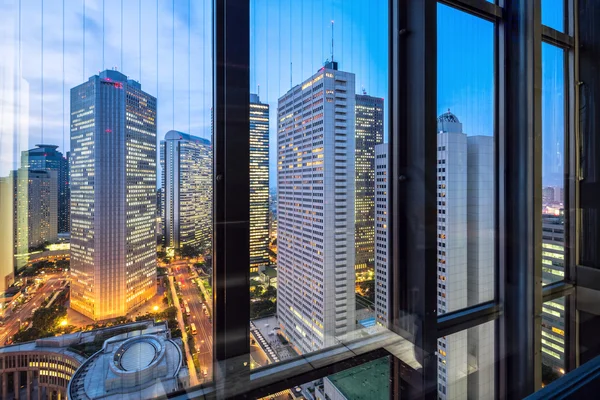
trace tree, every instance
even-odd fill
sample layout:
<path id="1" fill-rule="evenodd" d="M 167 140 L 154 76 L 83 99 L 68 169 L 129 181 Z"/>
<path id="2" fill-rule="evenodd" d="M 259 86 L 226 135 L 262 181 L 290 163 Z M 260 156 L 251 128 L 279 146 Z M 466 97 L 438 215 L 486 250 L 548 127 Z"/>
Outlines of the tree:
<path id="1" fill-rule="evenodd" d="M 274 286 L 268 286 L 264 292 L 261 296 L 261 298 L 266 299 L 266 300 L 276 298 L 277 294 L 277 291 Z"/>
<path id="2" fill-rule="evenodd" d="M 259 285 L 257 285 L 252 293 L 252 297 L 261 297 L 265 291 L 263 286 Z"/>
<path id="3" fill-rule="evenodd" d="M 182 258 L 194 258 L 198 257 L 201 253 L 200 248 L 189 245 L 184 245 L 180 250 L 180 254 Z"/>
<path id="4" fill-rule="evenodd" d="M 66 269 L 70 267 L 70 261 L 62 259 L 63 260 L 57 260 L 55 264 L 57 268 Z"/>

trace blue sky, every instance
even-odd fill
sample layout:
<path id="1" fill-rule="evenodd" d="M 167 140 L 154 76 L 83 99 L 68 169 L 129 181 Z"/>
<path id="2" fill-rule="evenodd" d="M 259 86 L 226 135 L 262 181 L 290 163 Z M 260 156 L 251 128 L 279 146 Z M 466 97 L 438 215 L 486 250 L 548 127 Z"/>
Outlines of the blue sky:
<path id="1" fill-rule="evenodd" d="M 7 59 L 21 64 L 22 76 L 28 85 L 28 129 L 22 129 L 27 139 L 14 144 L 13 149 L 22 150 L 42 141 L 57 144 L 64 149 L 69 147 L 69 90 L 100 70 L 115 67 L 132 78 L 141 81 L 143 89 L 158 98 L 158 139 L 172 128 L 203 137 L 210 136 L 210 108 L 212 103 L 211 2 L 186 0 L 158 0 L 65 0 L 64 14 L 61 2 L 45 0 L 42 14 L 42 0 L 21 0 L 10 0 L 4 0 L 0 6 L 0 33 L 8 39 L 0 43 L 2 54 L 13 55 L 0 62 L 0 72 L 10 70 Z M 277 99 L 288 90 L 314 73 L 331 54 L 331 21 L 334 20 L 334 57 L 342 70 L 356 73 L 356 91 L 387 99 L 388 81 L 387 0 L 251 0 L 251 87 L 253 92 L 260 90 L 261 100 L 271 105 L 271 186 L 276 183 L 276 131 L 275 127 Z M 449 108 L 461 121 L 468 135 L 492 135 L 494 110 L 493 65 L 493 24 L 444 6 L 438 6 L 438 113 L 445 112 Z M 563 148 L 563 81 L 562 52 L 544 44 L 543 57 L 543 80 L 544 180 L 550 184 L 560 183 L 560 154 Z M 562 29 L 562 12 L 557 6 L 561 0 L 544 0 L 543 22 L 557 29 Z M 3 140 L 0 152 L 0 175 L 4 175 L 18 160 Z"/>

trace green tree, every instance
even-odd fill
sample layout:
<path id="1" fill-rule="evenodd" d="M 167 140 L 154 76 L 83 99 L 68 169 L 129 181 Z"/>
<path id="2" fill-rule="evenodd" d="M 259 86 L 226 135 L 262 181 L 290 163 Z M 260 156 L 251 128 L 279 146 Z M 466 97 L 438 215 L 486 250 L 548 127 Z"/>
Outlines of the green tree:
<path id="1" fill-rule="evenodd" d="M 167 257 L 167 253 L 166 252 L 161 250 L 162 251 L 157 251 L 157 259 L 163 259 Z"/>

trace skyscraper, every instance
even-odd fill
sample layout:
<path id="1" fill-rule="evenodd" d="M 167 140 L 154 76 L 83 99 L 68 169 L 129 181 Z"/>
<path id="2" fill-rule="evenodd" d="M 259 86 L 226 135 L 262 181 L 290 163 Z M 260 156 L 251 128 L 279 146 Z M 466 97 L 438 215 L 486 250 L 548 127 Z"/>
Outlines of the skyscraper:
<path id="1" fill-rule="evenodd" d="M 542 307 L 542 358 L 543 364 L 552 367 L 556 370 L 565 369 L 565 298 L 561 297 L 544 303 Z M 542 283 L 546 285 L 564 279 L 564 244 L 565 236 L 564 215 L 557 215 L 542 214 Z"/>
<path id="2" fill-rule="evenodd" d="M 21 167 L 33 170 L 49 170 L 56 171 L 57 175 L 57 194 L 58 204 L 57 219 L 58 233 L 65 233 L 70 232 L 70 202 L 69 171 L 68 160 L 62 153 L 57 150 L 59 146 L 53 145 L 49 145 L 39 144 L 33 149 L 21 152 Z"/>
<path id="3" fill-rule="evenodd" d="M 57 199 L 58 195 L 57 186 L 57 172 L 52 170 L 33 170 L 26 168 L 21 168 L 10 173 L 9 177 L 2 178 L 5 195 L 12 199 L 12 217 L 6 221 L 12 226 L 13 234 L 13 252 L 15 259 L 14 267 L 17 272 L 26 265 L 29 260 L 28 254 L 35 249 L 36 250 L 48 242 L 53 242 L 57 240 Z"/>
<path id="4" fill-rule="evenodd" d="M 355 244 L 356 251 L 355 262 L 357 271 L 372 269 L 374 258 L 374 212 L 375 208 L 374 199 L 375 146 L 383 141 L 383 99 L 362 94 L 356 96 L 355 151 Z"/>
<path id="5" fill-rule="evenodd" d="M 437 164 L 438 237 L 438 314 L 444 314 L 486 301 L 489 294 L 493 293 L 494 275 L 494 201 L 493 136 L 468 136 L 462 132 L 462 123 L 449 111 L 438 118 Z M 438 351 L 439 380 L 438 397 L 442 399 L 460 399 L 472 394 L 477 398 L 488 398 L 493 392 L 493 353 L 493 325 L 483 324 L 469 330 L 456 333 L 438 339 Z M 477 359 L 478 371 L 470 371 L 469 359 Z"/>
<path id="6" fill-rule="evenodd" d="M 185 245 L 210 247 L 212 242 L 212 148 L 209 140 L 172 130 L 167 133 L 160 146 L 162 173 L 163 216 L 162 221 L 164 228 L 164 246 L 179 249 Z"/>
<path id="7" fill-rule="evenodd" d="M 374 169 L 375 173 L 374 192 L 375 211 L 374 226 L 375 237 L 374 241 L 375 261 L 375 305 L 376 321 L 385 327 L 389 325 L 390 310 L 389 305 L 390 295 L 388 287 L 389 268 L 388 241 L 389 236 L 388 221 L 388 181 L 389 175 L 388 144 L 386 143 L 375 145 L 375 164 Z"/>
<path id="8" fill-rule="evenodd" d="M 354 74 L 337 70 L 337 63 L 330 62 L 301 84 L 293 87 L 278 101 L 278 247 L 278 317 L 283 331 L 298 350 L 304 353 L 320 349 L 334 344 L 336 337 L 355 330 L 354 264 L 354 165 L 355 79 Z"/>
<path id="9" fill-rule="evenodd" d="M 71 90 L 71 278 L 71 308 L 89 317 L 98 320 L 122 316 L 156 294 L 156 113 L 156 98 L 142 91 L 139 83 L 114 70 L 106 70 Z"/>
<path id="10" fill-rule="evenodd" d="M 269 239 L 269 105 L 261 103 L 258 95 L 251 93 L 250 104 L 250 272 L 257 272 L 269 264 L 269 255 L 268 251 Z"/>

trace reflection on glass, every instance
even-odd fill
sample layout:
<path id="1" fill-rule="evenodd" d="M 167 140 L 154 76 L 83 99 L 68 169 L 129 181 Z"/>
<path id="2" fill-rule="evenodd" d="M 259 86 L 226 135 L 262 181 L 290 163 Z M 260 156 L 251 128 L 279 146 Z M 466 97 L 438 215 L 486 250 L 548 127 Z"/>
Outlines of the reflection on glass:
<path id="1" fill-rule="evenodd" d="M 10 372 L 0 398 L 23 397 L 29 397 L 36 391 L 44 397 L 90 398 L 103 391 L 134 392 L 147 399 L 193 384 L 209 381 L 212 375 L 211 266 L 212 227 L 211 36 L 211 3 L 174 0 L 106 2 L 3 2 L 0 6 L 1 47 L 0 72 L 0 292 L 2 296 L 0 332 L 0 367 L 18 361 L 18 368 L 32 368 L 39 378 L 31 381 L 25 373 Z M 144 370 L 142 382 L 128 381 L 131 369 Z M 6 345 L 25 343 L 30 353 L 22 358 L 24 348 Z M 41 360 L 36 352 L 42 347 L 49 358 Z M 99 353 L 107 339 L 113 342 L 104 352 Z M 73 374 L 84 362 L 90 367 Z"/>
<path id="2" fill-rule="evenodd" d="M 305 383 L 286 390 L 263 397 L 258 400 L 281 399 L 311 399 L 322 400 L 333 399 L 337 400 L 372 399 L 387 399 L 391 398 L 391 394 L 390 357 L 384 357 L 379 359 L 360 365 L 314 381 Z"/>
<path id="3" fill-rule="evenodd" d="M 565 198 L 564 187 L 565 162 L 564 145 L 565 126 L 564 113 L 564 50 L 543 42 L 542 47 L 542 261 L 543 281 L 544 285 L 564 279 L 565 267 L 564 249 L 565 233 L 564 224 L 565 220 L 564 205 Z"/>
<path id="4" fill-rule="evenodd" d="M 543 303 L 542 312 L 542 387 L 561 377 L 565 372 L 565 346 L 566 336 L 565 334 L 566 328 L 565 296 L 557 299 Z"/>
<path id="5" fill-rule="evenodd" d="M 494 97 L 493 74 L 494 69 L 493 40 L 493 24 L 443 5 L 438 5 L 438 107 L 440 114 L 438 118 L 437 163 L 438 246 L 438 313 L 442 314 L 494 299 L 494 223 L 495 203 L 494 180 Z"/>
<path id="6" fill-rule="evenodd" d="M 438 398 L 443 400 L 450 399 L 462 399 L 469 398 L 480 399 L 495 398 L 495 343 L 494 320 L 481 325 L 438 339 Z"/>
<path id="7" fill-rule="evenodd" d="M 542 24 L 552 28 L 559 31 L 564 31 L 565 0 L 541 0 L 542 16 Z"/>
<path id="8" fill-rule="evenodd" d="M 269 1 L 257 0 L 251 2 L 251 155 L 251 185 L 253 168 L 264 161 L 262 154 L 252 153 L 259 146 L 253 139 L 253 130 L 259 129 L 270 138 L 269 154 L 270 216 L 269 260 L 267 264 L 251 265 L 251 369 L 337 344 L 341 338 L 361 330 L 367 332 L 377 329 L 375 305 L 376 259 L 384 260 L 385 243 L 376 244 L 376 231 L 385 232 L 388 224 L 376 219 L 376 200 L 388 196 L 376 176 L 376 146 L 384 142 L 385 130 L 384 97 L 387 93 L 387 3 L 381 0 L 344 2 L 328 1 L 279 2 L 275 8 Z M 261 220 L 251 217 L 251 245 Z M 259 104 L 271 113 L 267 117 L 254 107 Z"/>

